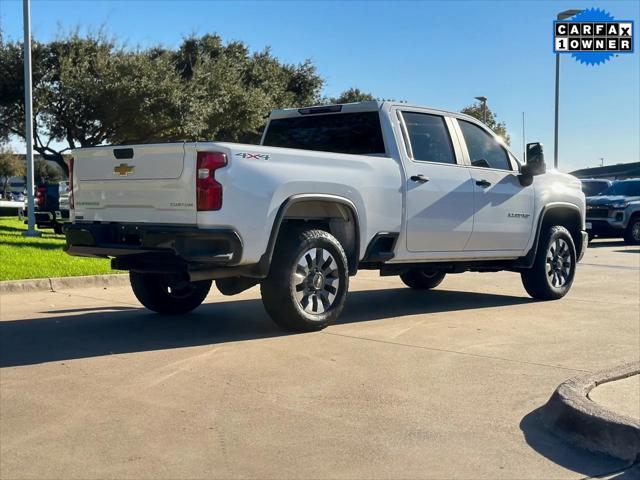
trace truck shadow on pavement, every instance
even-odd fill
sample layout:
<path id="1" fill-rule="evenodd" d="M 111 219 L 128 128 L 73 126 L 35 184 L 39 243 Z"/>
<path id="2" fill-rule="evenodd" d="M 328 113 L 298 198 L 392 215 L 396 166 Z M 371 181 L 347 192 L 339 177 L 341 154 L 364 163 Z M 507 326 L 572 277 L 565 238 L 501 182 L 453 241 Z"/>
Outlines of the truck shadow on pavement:
<path id="1" fill-rule="evenodd" d="M 269 319 L 259 299 L 242 300 L 206 303 L 190 314 L 178 316 L 159 315 L 142 308 L 107 305 L 103 307 L 71 308 L 42 311 L 43 318 L 0 321 L 0 367 L 16 366 L 99 356 L 215 344 L 290 335 L 280 329 Z M 412 315 L 509 306 L 533 302 L 530 298 L 504 295 L 440 290 L 442 291 L 419 292 L 404 288 L 350 292 L 345 309 L 338 324 L 370 321 Z"/>
<path id="2" fill-rule="evenodd" d="M 590 478 L 597 477 L 619 474 L 615 479 L 637 478 L 639 477 L 626 477 L 628 470 L 631 466 L 627 462 L 604 455 L 595 453 L 575 447 L 556 436 L 544 426 L 540 417 L 540 412 L 545 407 L 541 407 L 526 415 L 520 422 L 520 428 L 524 435 L 526 443 L 540 454 L 557 464 L 567 469 L 577 472 Z"/>

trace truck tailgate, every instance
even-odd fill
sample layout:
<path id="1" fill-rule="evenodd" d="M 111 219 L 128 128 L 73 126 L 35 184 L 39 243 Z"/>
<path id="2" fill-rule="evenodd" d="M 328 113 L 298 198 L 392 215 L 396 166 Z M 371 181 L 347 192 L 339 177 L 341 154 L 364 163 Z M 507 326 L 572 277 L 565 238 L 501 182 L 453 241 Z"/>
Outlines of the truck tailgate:
<path id="1" fill-rule="evenodd" d="M 196 216 L 195 157 L 190 163 L 185 154 L 185 147 L 183 143 L 90 148 L 74 150 L 74 190 L 75 220 L 82 221 L 130 222 L 145 223 L 180 224 L 196 224 Z"/>

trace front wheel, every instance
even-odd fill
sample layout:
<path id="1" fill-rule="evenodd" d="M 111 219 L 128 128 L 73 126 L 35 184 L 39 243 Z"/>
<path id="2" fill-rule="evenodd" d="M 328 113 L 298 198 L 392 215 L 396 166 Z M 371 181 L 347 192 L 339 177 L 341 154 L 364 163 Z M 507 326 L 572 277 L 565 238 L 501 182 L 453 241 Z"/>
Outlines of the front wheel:
<path id="1" fill-rule="evenodd" d="M 443 280 L 445 276 L 445 273 L 431 270 L 421 269 L 412 269 L 400 275 L 400 279 L 408 286 L 411 288 L 421 290 L 428 290 L 437 287 Z"/>
<path id="2" fill-rule="evenodd" d="M 133 291 L 137 299 L 147 308 L 158 313 L 169 314 L 180 314 L 190 312 L 199 306 L 205 299 L 211 287 L 212 281 L 208 280 L 194 282 L 190 282 L 178 275 L 132 272 L 130 274 L 130 280 Z"/>
<path id="3" fill-rule="evenodd" d="M 551 226 L 541 236 L 533 267 L 522 272 L 521 276 L 524 287 L 531 297 L 542 300 L 554 300 L 564 297 L 570 289 L 574 280 L 577 258 L 574 242 L 568 230 L 561 226 Z"/>
<path id="4" fill-rule="evenodd" d="M 640 216 L 636 216 L 630 220 L 624 234 L 624 239 L 627 244 L 635 245 L 640 244 Z"/>
<path id="5" fill-rule="evenodd" d="M 285 233 L 285 237 L 278 241 L 268 277 L 260 284 L 263 303 L 272 320 L 284 329 L 296 331 L 311 331 L 320 330 L 337 320 L 344 306 L 349 282 L 347 260 L 342 246 L 334 236 L 324 230 L 293 230 Z"/>

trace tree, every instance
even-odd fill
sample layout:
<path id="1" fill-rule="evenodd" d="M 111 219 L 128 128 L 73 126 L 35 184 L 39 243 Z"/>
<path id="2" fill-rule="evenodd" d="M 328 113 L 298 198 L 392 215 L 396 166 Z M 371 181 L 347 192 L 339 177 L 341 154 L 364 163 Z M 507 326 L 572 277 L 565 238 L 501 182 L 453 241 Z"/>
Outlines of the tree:
<path id="1" fill-rule="evenodd" d="M 63 179 L 63 175 L 60 169 L 43 159 L 34 160 L 34 181 L 35 185 L 42 185 L 50 183 L 55 183 L 60 181 Z"/>
<path id="2" fill-rule="evenodd" d="M 484 123 L 497 134 L 502 137 L 507 145 L 510 145 L 510 137 L 507 131 L 506 123 L 497 121 L 497 116 L 487 105 L 486 110 L 486 122 L 484 122 L 485 115 L 484 104 L 480 102 L 477 102 L 462 109 L 461 113 L 469 115 L 479 120 Z"/>
<path id="3" fill-rule="evenodd" d="M 9 149 L 0 145 L 0 180 L 2 183 L 2 189 L 5 199 L 7 195 L 10 178 L 17 176 L 24 175 L 24 165 L 20 158 Z"/>
<path id="4" fill-rule="evenodd" d="M 271 110 L 284 107 L 299 107 L 316 103 L 323 83 L 310 60 L 297 65 L 280 63 L 268 49 L 251 54 L 243 42 L 231 42 L 225 45 L 217 34 L 186 38 L 176 52 L 171 55 L 186 91 L 184 119 L 182 135 L 188 139 L 212 139 L 226 141 L 254 142 L 258 141 L 267 116 Z"/>
<path id="5" fill-rule="evenodd" d="M 56 162 L 65 173 L 68 169 L 63 157 L 65 150 L 108 143 L 139 143 L 176 140 L 211 140 L 252 142 L 258 140 L 267 115 L 274 108 L 303 106 L 319 102 L 323 82 L 310 60 L 296 65 L 281 63 L 268 49 L 252 54 L 243 42 L 224 43 L 217 34 L 186 38 L 176 50 L 154 47 L 144 50 L 127 50 L 102 32 L 85 36 L 74 32 L 47 43 L 32 41 L 33 69 L 34 149 L 44 158 Z M 5 41 L 0 30 L 0 141 L 14 135 L 24 138 L 24 101 L 22 43 Z M 63 142 L 64 148 L 56 149 L 53 142 Z"/>
<path id="6" fill-rule="evenodd" d="M 358 102 L 375 100 L 375 97 L 370 93 L 364 92 L 357 88 L 352 87 L 347 90 L 343 91 L 338 97 L 331 97 L 323 103 L 337 104 Z"/>

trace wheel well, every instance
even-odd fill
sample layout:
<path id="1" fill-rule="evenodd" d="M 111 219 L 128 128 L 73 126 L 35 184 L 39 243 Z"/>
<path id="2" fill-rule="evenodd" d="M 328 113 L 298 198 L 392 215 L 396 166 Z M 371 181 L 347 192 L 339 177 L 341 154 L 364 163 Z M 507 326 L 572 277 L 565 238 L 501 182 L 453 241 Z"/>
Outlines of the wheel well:
<path id="1" fill-rule="evenodd" d="M 330 200 L 302 200 L 289 205 L 284 213 L 278 234 L 278 240 L 283 233 L 292 228 L 318 228 L 329 232 L 339 241 L 345 252 L 348 261 L 350 274 L 356 274 L 359 254 L 359 230 L 357 216 L 352 207 L 346 204 Z"/>
<path id="2" fill-rule="evenodd" d="M 581 229 L 582 231 L 582 220 L 579 211 L 573 208 L 567 207 L 554 207 L 545 213 L 543 218 L 542 229 L 544 229 L 554 225 L 559 225 L 567 228 L 573 239 L 577 252 L 580 252 L 583 247 L 581 244 L 582 240 Z"/>

